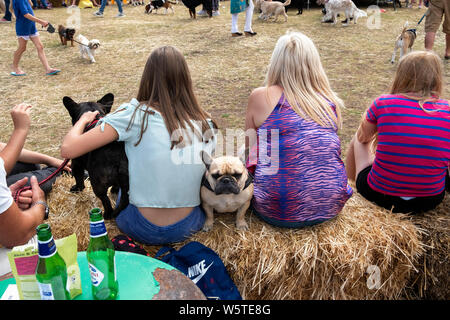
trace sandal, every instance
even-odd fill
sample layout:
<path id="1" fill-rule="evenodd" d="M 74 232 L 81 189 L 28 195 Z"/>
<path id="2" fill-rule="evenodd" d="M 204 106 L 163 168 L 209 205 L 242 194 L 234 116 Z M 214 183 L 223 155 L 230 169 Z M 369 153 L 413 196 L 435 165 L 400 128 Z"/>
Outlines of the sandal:
<path id="1" fill-rule="evenodd" d="M 59 73 L 61 71 L 59 70 L 55 70 L 53 71 L 45 74 L 48 75 L 55 75 Z"/>
<path id="2" fill-rule="evenodd" d="M 21 73 L 11 72 L 10 75 L 15 76 L 26 76 L 26 73 Z"/>

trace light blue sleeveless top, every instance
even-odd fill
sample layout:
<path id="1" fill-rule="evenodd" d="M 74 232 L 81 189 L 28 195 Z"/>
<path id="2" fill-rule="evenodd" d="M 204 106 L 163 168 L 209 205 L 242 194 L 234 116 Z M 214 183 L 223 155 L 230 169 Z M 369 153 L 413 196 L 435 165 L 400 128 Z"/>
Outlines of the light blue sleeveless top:
<path id="1" fill-rule="evenodd" d="M 182 148 L 174 147 L 171 151 L 171 139 L 162 116 L 157 110 L 150 108 L 154 113 L 147 116 L 147 128 L 143 135 L 141 142 L 135 146 L 139 138 L 142 123 L 146 107 L 140 104 L 135 98 L 128 103 L 122 104 L 117 110 L 101 119 L 98 124 L 103 132 L 105 122 L 115 129 L 119 136 L 118 141 L 124 141 L 126 154 L 128 158 L 129 178 L 130 187 L 129 192 L 129 202 L 137 207 L 167 208 L 194 207 L 200 205 L 200 186 L 205 167 L 200 157 L 200 151 L 205 150 L 211 155 L 215 149 L 217 138 L 212 131 L 212 122 L 209 121 L 213 138 L 203 143 L 188 126 L 183 136 L 186 142 L 186 137 L 193 142 Z M 201 123 L 193 121 L 193 125 L 201 132 Z M 127 128 L 137 107 L 133 123 Z"/>

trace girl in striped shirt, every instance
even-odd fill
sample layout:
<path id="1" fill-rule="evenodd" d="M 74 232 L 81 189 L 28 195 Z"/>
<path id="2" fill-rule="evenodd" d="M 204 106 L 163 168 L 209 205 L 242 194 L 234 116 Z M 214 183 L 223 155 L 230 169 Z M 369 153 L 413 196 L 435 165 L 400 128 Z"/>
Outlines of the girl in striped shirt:
<path id="1" fill-rule="evenodd" d="M 366 112 L 357 132 L 350 144 L 346 159 L 346 167 L 348 178 L 356 181 L 356 188 L 361 195 L 380 206 L 395 212 L 410 213 L 424 212 L 433 209 L 442 202 L 445 194 L 445 185 L 449 185 L 448 171 L 450 163 L 450 109 L 448 101 L 440 98 L 443 90 L 443 67 L 440 59 L 435 53 L 418 51 L 404 56 L 400 62 L 389 93 L 376 98 Z"/>

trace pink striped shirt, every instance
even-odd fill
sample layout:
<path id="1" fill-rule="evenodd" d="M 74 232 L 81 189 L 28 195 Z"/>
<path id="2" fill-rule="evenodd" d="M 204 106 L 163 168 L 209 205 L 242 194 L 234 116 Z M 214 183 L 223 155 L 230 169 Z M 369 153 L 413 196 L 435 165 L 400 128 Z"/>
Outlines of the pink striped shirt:
<path id="1" fill-rule="evenodd" d="M 450 164 L 450 107 L 448 101 L 442 100 L 435 102 L 427 102 L 423 106 L 428 112 L 423 111 L 418 102 L 400 95 L 383 95 L 376 99 L 366 113 L 366 119 L 370 122 L 377 125 L 378 137 L 378 144 L 374 163 L 368 177 L 368 183 L 372 189 L 381 193 L 395 196 L 408 197 L 420 197 L 436 195 L 442 193 L 445 187 L 445 176 Z"/>

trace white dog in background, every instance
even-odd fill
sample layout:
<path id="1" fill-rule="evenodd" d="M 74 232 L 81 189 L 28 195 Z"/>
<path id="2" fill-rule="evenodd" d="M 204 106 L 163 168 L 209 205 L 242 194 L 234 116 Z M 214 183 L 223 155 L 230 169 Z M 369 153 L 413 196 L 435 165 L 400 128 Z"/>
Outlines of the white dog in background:
<path id="1" fill-rule="evenodd" d="M 78 34 L 77 40 L 79 43 L 79 47 L 81 58 L 89 58 L 92 64 L 96 62 L 94 57 L 96 50 L 100 45 L 100 44 L 99 40 L 95 39 L 93 39 L 89 41 L 87 38 L 80 34 L 79 36 Z"/>
<path id="2" fill-rule="evenodd" d="M 348 26 L 351 17 L 356 25 L 358 18 L 363 17 L 367 17 L 367 13 L 362 10 L 358 9 L 354 3 L 350 0 L 317 0 L 317 5 L 325 5 L 326 13 L 322 20 L 322 23 L 332 18 L 335 25 L 336 23 L 338 14 L 344 12 L 346 16 L 346 22 L 343 26 Z"/>

